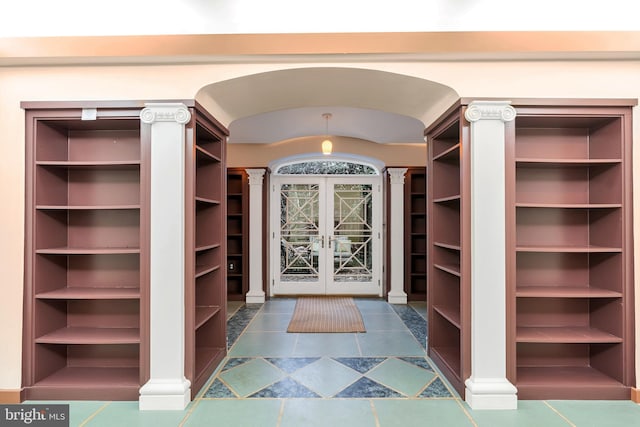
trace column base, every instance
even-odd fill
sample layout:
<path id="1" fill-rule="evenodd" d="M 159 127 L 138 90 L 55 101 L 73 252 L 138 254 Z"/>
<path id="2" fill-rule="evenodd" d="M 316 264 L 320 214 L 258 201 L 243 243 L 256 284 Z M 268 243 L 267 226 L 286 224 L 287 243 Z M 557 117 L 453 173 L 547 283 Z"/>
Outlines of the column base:
<path id="1" fill-rule="evenodd" d="M 465 400 L 473 410 L 478 410 L 488 409 L 497 410 L 508 410 L 517 409 L 517 388 L 505 379 L 477 379 L 473 380 L 470 378 L 465 381 Z"/>
<path id="2" fill-rule="evenodd" d="M 191 396 L 190 381 L 183 378 L 182 380 L 150 380 L 140 389 L 139 406 L 139 410 L 184 410 L 191 401 Z"/>
<path id="3" fill-rule="evenodd" d="M 249 291 L 246 295 L 246 303 L 251 304 L 260 304 L 265 303 L 265 294 L 263 291 L 259 292 L 255 292 Z"/>
<path id="4" fill-rule="evenodd" d="M 407 304 L 407 294 L 403 292 L 393 292 L 393 291 L 388 293 L 387 298 L 388 299 L 388 303 L 393 304 Z"/>

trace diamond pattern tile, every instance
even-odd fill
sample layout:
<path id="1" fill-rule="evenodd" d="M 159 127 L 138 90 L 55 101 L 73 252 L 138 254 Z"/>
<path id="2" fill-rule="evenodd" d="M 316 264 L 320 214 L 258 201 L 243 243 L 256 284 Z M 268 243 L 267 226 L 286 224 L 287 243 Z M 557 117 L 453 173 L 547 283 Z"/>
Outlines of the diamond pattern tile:
<path id="1" fill-rule="evenodd" d="M 398 391 L 407 396 L 411 397 L 415 396 L 434 378 L 435 374 L 417 366 L 395 358 L 389 358 L 366 374 L 367 377 Z"/>
<path id="2" fill-rule="evenodd" d="M 324 397 L 330 397 L 341 391 L 347 386 L 357 380 L 361 375 L 353 370 L 331 359 L 323 358 L 295 372 L 292 377 L 312 390 L 320 394 Z"/>
<path id="3" fill-rule="evenodd" d="M 422 393 L 420 393 L 419 397 L 426 398 L 449 398 L 453 397 L 443 382 L 440 378 L 435 378 L 425 389 Z"/>
<path id="4" fill-rule="evenodd" d="M 221 373 L 220 376 L 228 386 L 240 396 L 245 397 L 281 379 L 284 375 L 282 371 L 262 359 L 255 359 Z"/>
<path id="5" fill-rule="evenodd" d="M 241 305 L 228 321 L 229 345 L 234 344 L 224 365 L 215 375 L 214 379 L 204 396 L 209 399 L 262 398 L 322 399 L 335 398 L 365 399 L 372 398 L 404 398 L 433 399 L 454 398 L 444 382 L 439 378 L 418 342 L 426 335 L 426 321 L 414 308 L 409 306 L 392 306 L 382 300 L 356 299 L 356 303 L 370 327 L 366 334 L 290 334 L 278 331 L 295 306 L 295 298 L 271 300 L 262 305 Z"/>
<path id="6" fill-rule="evenodd" d="M 353 357 L 349 358 L 345 357 L 337 357 L 333 359 L 363 374 L 374 368 L 376 366 L 387 359 L 383 357 Z"/>
<path id="7" fill-rule="evenodd" d="M 368 378 L 364 377 L 355 383 L 338 393 L 335 397 L 342 398 L 379 398 L 402 397 L 400 394 Z"/>
<path id="8" fill-rule="evenodd" d="M 320 396 L 294 380 L 288 377 L 249 396 L 253 398 L 319 398 Z"/>
<path id="9" fill-rule="evenodd" d="M 312 357 L 310 358 L 266 358 L 267 361 L 273 364 L 282 370 L 289 374 L 290 374 L 320 359 L 320 357 Z"/>
<path id="10" fill-rule="evenodd" d="M 237 397 L 226 385 L 221 382 L 219 378 L 216 379 L 204 395 L 204 397 L 209 398 L 232 398 Z"/>

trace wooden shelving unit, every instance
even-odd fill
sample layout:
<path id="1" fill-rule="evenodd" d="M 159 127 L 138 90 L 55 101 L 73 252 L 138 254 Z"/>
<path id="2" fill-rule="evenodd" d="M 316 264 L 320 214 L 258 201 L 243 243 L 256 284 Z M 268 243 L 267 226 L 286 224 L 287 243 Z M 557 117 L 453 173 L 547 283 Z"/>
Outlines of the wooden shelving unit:
<path id="1" fill-rule="evenodd" d="M 227 258 L 226 262 L 227 274 L 227 300 L 243 301 L 248 290 L 248 176 L 243 168 L 227 168 Z"/>
<path id="2" fill-rule="evenodd" d="M 517 386 L 520 399 L 629 399 L 630 389 L 634 384 L 634 362 L 631 197 L 631 105 L 576 105 L 540 106 L 526 102 L 521 105 L 514 104 L 518 113 L 515 123 L 515 134 L 508 152 L 514 184 L 510 195 L 511 215 L 510 263 L 511 318 L 507 323 L 511 329 L 509 378 Z"/>
<path id="3" fill-rule="evenodd" d="M 427 279 L 427 202 L 426 198 L 427 178 L 426 168 L 407 168 L 405 179 L 405 215 L 404 222 L 405 230 L 404 234 L 405 250 L 405 270 L 404 274 L 405 282 L 404 288 L 409 301 L 426 301 Z"/>
<path id="4" fill-rule="evenodd" d="M 90 108 L 96 105 L 70 105 L 63 103 L 22 103 L 26 116 L 26 208 L 24 356 L 23 371 L 24 396 L 28 399 L 69 399 L 136 400 L 139 388 L 148 379 L 148 321 L 147 204 L 146 167 L 143 160 L 148 147 L 140 132 L 139 109 L 129 104 L 118 105 L 114 103 L 98 108 L 95 120 L 82 120 L 82 108 Z"/>
<path id="5" fill-rule="evenodd" d="M 426 131 L 428 146 L 428 204 L 428 227 L 427 238 L 428 258 L 427 281 L 428 324 L 429 332 L 428 354 L 460 394 L 464 396 L 464 381 L 470 376 L 470 317 L 469 238 L 468 185 L 465 181 L 468 176 L 468 160 L 464 155 L 468 143 L 468 126 L 463 117 L 463 107 L 451 110 Z"/>
<path id="6" fill-rule="evenodd" d="M 227 130 L 195 102 L 187 103 L 193 119 L 187 125 L 187 179 L 186 198 L 192 202 L 187 204 L 186 218 L 187 272 L 185 296 L 186 300 L 186 369 L 185 376 L 191 381 L 192 397 L 197 394 L 226 354 L 226 300 L 227 294 L 226 279 L 226 223 L 227 205 L 226 170 L 224 165 Z"/>
<path id="7" fill-rule="evenodd" d="M 26 216 L 23 377 L 24 399 L 105 400 L 138 400 L 140 387 L 149 379 L 149 183 L 150 134 L 141 128 L 139 115 L 146 103 L 141 101 L 96 101 L 92 102 L 31 102 L 21 104 L 26 112 Z M 193 394 L 197 393 L 226 354 L 226 197 L 225 144 L 227 131 L 194 100 L 181 101 L 191 110 L 192 120 L 186 125 L 185 146 L 187 160 L 185 192 L 186 219 L 185 326 L 185 376 L 191 381 Z M 95 119 L 83 120 L 84 112 L 95 115 Z"/>

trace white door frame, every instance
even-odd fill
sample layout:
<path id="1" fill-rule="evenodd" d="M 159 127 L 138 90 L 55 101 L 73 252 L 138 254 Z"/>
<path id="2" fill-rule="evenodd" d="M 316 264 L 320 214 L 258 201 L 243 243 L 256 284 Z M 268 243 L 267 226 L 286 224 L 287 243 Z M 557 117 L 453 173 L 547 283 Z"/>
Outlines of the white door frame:
<path id="1" fill-rule="evenodd" d="M 269 218 L 270 224 L 270 249 L 269 253 L 270 277 L 269 283 L 271 296 L 288 295 L 323 294 L 336 295 L 340 294 L 382 296 L 383 292 L 382 268 L 383 264 L 383 238 L 382 234 L 383 224 L 383 200 L 382 196 L 383 178 L 381 174 L 373 175 L 277 175 L 277 167 L 273 167 L 275 172 L 272 176 L 270 188 Z M 372 194 L 373 209 L 371 221 L 373 225 L 372 240 L 372 281 L 365 283 L 353 283 L 346 287 L 341 283 L 337 285 L 327 278 L 332 276 L 333 256 L 328 260 L 328 239 L 333 230 L 324 221 L 334 213 L 328 211 L 333 209 L 333 196 L 327 196 L 327 204 L 322 200 L 320 209 L 324 209 L 319 218 L 319 227 L 324 238 L 324 255 L 319 261 L 319 268 L 318 272 L 321 279 L 317 285 L 306 283 L 302 285 L 296 282 L 289 284 L 279 281 L 280 267 L 280 222 L 281 214 L 280 209 L 281 185 L 292 183 L 297 183 L 301 184 L 318 183 L 321 194 L 333 194 L 333 184 L 352 183 L 372 184 Z M 355 163 L 372 164 L 348 158 L 336 159 Z M 374 167 L 377 171 L 381 169 Z"/>

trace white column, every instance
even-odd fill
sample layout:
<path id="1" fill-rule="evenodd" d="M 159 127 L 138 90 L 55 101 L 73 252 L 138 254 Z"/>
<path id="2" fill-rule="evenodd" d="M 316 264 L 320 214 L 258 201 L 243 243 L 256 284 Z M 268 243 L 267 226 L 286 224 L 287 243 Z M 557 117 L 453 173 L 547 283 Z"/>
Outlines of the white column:
<path id="1" fill-rule="evenodd" d="M 404 186 L 405 174 L 408 168 L 388 168 L 390 179 L 390 232 L 389 236 L 390 242 L 390 290 L 388 294 L 388 302 L 392 304 L 407 304 L 407 295 L 404 291 L 404 264 L 405 260 L 404 255 Z"/>
<path id="2" fill-rule="evenodd" d="M 266 169 L 245 169 L 249 177 L 249 260 L 249 290 L 246 296 L 246 303 L 265 303 L 265 292 L 263 291 L 262 260 L 263 230 L 262 231 L 263 219 L 263 180 Z"/>
<path id="3" fill-rule="evenodd" d="M 183 410 L 190 401 L 190 382 L 184 377 L 185 363 L 185 298 L 184 294 L 185 264 L 185 127 L 191 116 L 185 105 L 178 103 L 148 103 L 140 115 L 142 123 L 151 127 L 150 192 L 150 380 L 140 388 L 139 410 Z"/>
<path id="4" fill-rule="evenodd" d="M 471 367 L 471 377 L 465 381 L 466 388 L 465 399 L 472 409 L 517 409 L 517 388 L 506 379 L 506 278 L 505 185 L 505 123 L 515 119 L 516 111 L 507 101 L 473 101 L 465 112 L 465 117 L 471 124 L 470 156 L 471 160 Z"/>

